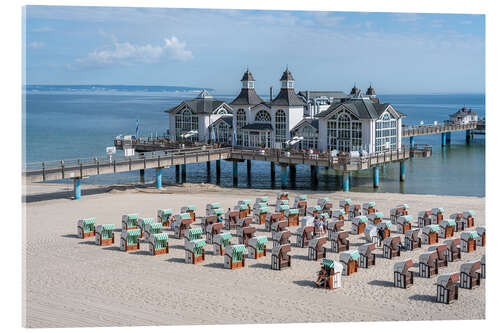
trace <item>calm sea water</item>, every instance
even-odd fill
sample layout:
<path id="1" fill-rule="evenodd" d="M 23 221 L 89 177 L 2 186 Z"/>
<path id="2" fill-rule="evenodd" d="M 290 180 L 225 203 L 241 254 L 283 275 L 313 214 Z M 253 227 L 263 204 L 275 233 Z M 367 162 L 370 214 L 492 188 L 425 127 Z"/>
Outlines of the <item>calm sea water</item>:
<path id="1" fill-rule="evenodd" d="M 115 135 L 135 134 L 136 120 L 139 119 L 139 136 L 161 135 L 166 131 L 168 124 L 168 115 L 162 112 L 186 99 L 195 97 L 195 92 L 168 89 L 140 87 L 101 87 L 97 89 L 88 89 L 84 87 L 30 87 L 25 94 L 25 110 L 23 114 L 25 141 L 24 157 L 26 161 L 41 161 L 80 158 L 92 156 L 105 156 L 105 148 L 112 145 Z M 475 137 L 471 144 L 465 144 L 465 132 L 458 132 L 451 135 L 451 145 L 441 148 L 439 135 L 415 137 L 415 144 L 430 144 L 434 147 L 432 157 L 425 159 L 414 158 L 406 162 L 406 181 L 401 183 L 399 179 L 399 164 L 390 164 L 381 169 L 380 187 L 374 191 L 372 185 L 372 171 L 354 172 L 351 179 L 351 191 L 369 192 L 373 191 L 426 194 L 485 196 L 485 137 Z M 441 122 L 464 105 L 473 109 L 481 116 L 485 116 L 484 95 L 472 94 L 455 95 L 379 95 L 382 101 L 391 103 L 400 111 L 406 114 L 404 124 L 413 125 L 423 121 L 428 124 L 436 120 Z M 269 188 L 280 188 L 280 170 L 277 166 L 275 183 L 271 185 L 270 164 L 265 162 L 253 162 L 250 184 L 246 174 L 246 164 L 240 162 L 238 187 Z M 91 177 L 82 181 L 88 184 L 126 184 L 139 182 L 139 172 L 124 173 Z M 341 190 L 341 179 L 334 171 L 320 168 L 318 190 Z M 311 189 L 310 167 L 298 164 L 295 184 L 289 184 L 290 188 Z M 207 183 L 206 164 L 187 165 L 187 181 L 194 183 Z M 221 186 L 232 186 L 232 163 L 222 161 Z M 175 183 L 175 167 L 164 170 L 164 185 Z M 145 182 L 154 181 L 154 170 L 146 170 Z M 211 169 L 210 182 L 215 183 L 215 164 Z M 229 102 L 233 96 L 214 95 Z M 117 155 L 123 154 L 120 150 Z"/>

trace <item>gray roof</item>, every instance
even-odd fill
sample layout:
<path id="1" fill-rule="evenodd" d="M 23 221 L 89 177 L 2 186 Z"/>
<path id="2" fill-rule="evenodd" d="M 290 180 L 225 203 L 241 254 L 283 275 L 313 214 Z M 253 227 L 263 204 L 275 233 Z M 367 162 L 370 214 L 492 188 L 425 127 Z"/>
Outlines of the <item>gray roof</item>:
<path id="1" fill-rule="evenodd" d="M 356 116 L 361 119 L 378 119 L 380 116 L 387 108 L 391 104 L 385 103 L 376 103 L 371 100 L 367 99 L 357 99 L 355 100 L 350 100 L 343 102 L 335 103 L 331 105 L 328 109 L 316 115 L 317 118 L 324 118 L 331 114 L 335 110 L 342 105 L 350 111 Z M 399 117 L 404 117 L 405 115 L 397 111 L 396 111 Z"/>
<path id="2" fill-rule="evenodd" d="M 255 79 L 254 79 L 252 74 L 247 68 L 247 70 L 244 74 L 241 80 L 242 81 L 255 81 Z"/>
<path id="3" fill-rule="evenodd" d="M 312 91 L 299 91 L 298 95 L 307 98 L 307 93 L 309 92 L 309 98 L 312 98 L 325 97 L 337 99 L 349 97 L 347 96 L 349 95 L 342 91 L 318 91 L 310 90 Z"/>
<path id="4" fill-rule="evenodd" d="M 169 113 L 173 113 L 177 112 L 185 107 L 189 108 L 196 114 L 207 114 L 211 113 L 220 107 L 221 105 L 225 104 L 228 109 L 228 111 L 232 112 L 231 108 L 225 101 L 219 100 L 207 95 L 202 92 L 198 97 L 191 100 L 187 100 L 182 102 L 178 105 L 172 108 L 164 111 Z"/>
<path id="5" fill-rule="evenodd" d="M 285 81 L 283 80 L 289 81 L 293 81 L 294 79 L 291 73 L 288 69 L 288 67 L 283 73 L 281 79 L 280 77 L 280 81 Z"/>
<path id="6" fill-rule="evenodd" d="M 273 105 L 282 106 L 304 106 L 307 104 L 299 97 L 298 97 L 293 88 L 282 88 L 277 96 L 273 100 L 271 104 Z"/>
<path id="7" fill-rule="evenodd" d="M 307 123 L 317 130 L 319 129 L 319 120 L 316 118 L 304 118 L 296 125 L 291 129 L 291 132 L 293 132 L 297 130 L 305 124 Z"/>
<path id="8" fill-rule="evenodd" d="M 242 88 L 239 95 L 229 104 L 234 105 L 256 105 L 261 103 L 264 101 L 258 95 L 255 90 L 256 89 Z"/>
<path id="9" fill-rule="evenodd" d="M 272 132 L 273 128 L 272 125 L 269 123 L 251 123 L 242 127 L 241 129 L 250 130 L 271 130 Z"/>
<path id="10" fill-rule="evenodd" d="M 233 122 L 233 115 L 222 115 L 220 118 L 210 124 L 209 127 L 211 127 L 218 123 L 220 121 L 222 121 L 226 123 L 231 128 L 232 128 Z"/>

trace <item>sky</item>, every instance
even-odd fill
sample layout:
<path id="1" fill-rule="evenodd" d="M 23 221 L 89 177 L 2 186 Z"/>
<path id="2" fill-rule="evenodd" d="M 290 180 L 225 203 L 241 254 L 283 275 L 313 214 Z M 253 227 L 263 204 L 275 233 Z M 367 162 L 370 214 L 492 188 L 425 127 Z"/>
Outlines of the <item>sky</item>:
<path id="1" fill-rule="evenodd" d="M 266 96 L 271 86 L 276 90 L 280 87 L 279 79 L 287 66 L 294 76 L 296 90 L 336 90 L 349 91 L 354 84 L 364 90 L 371 84 L 378 94 L 439 93 L 485 93 L 485 15 L 393 13 L 232 10 L 149 8 L 93 7 L 27 6 L 24 13 L 25 47 L 26 57 L 25 80 L 26 84 L 75 84 L 174 85 L 213 88 L 220 94 L 231 94 L 240 91 L 242 74 L 248 67 L 255 77 L 257 91 Z"/>

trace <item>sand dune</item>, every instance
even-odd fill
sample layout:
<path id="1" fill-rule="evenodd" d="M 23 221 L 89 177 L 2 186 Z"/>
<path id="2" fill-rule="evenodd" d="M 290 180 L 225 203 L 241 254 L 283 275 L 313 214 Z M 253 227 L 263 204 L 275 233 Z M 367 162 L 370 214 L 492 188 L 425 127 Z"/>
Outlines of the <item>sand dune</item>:
<path id="1" fill-rule="evenodd" d="M 245 268 L 231 271 L 223 268 L 223 257 L 212 256 L 212 247 L 208 244 L 206 261 L 196 265 L 184 264 L 183 241 L 175 239 L 169 230 L 171 250 L 169 254 L 154 257 L 147 254 L 146 244 L 137 252 L 120 252 L 118 246 L 100 247 L 93 244 L 93 239 L 76 239 L 76 221 L 83 217 L 96 217 L 98 224 L 113 223 L 120 229 L 121 214 L 137 213 L 144 217 L 154 217 L 159 208 L 173 208 L 177 213 L 182 205 L 193 204 L 197 207 L 197 217 L 203 217 L 206 203 L 219 201 L 225 209 L 234 206 L 237 200 L 267 195 L 274 201 L 277 191 L 218 188 L 214 185 L 196 185 L 172 186 L 160 191 L 152 188 L 127 186 L 89 187 L 80 201 L 70 200 L 56 193 L 68 190 L 68 185 L 35 184 L 25 189 L 26 215 L 25 223 L 27 240 L 24 249 L 26 263 L 25 304 L 25 326 L 30 327 L 58 327 L 148 325 L 315 322 L 397 320 L 483 319 L 485 311 L 485 284 L 474 290 L 459 289 L 459 300 L 451 305 L 434 303 L 436 277 L 428 279 L 416 277 L 414 286 L 405 290 L 392 287 L 394 262 L 401 258 L 391 260 L 381 258 L 381 249 L 376 249 L 377 265 L 370 269 L 361 269 L 354 275 L 342 278 L 343 287 L 339 290 L 316 289 L 313 284 L 320 262 L 307 261 L 307 249 L 292 247 L 292 269 L 277 271 L 270 270 L 272 241 L 268 242 L 268 255 L 258 260 L 248 259 Z M 435 207 L 444 207 L 446 217 L 457 211 L 472 209 L 476 211 L 478 225 L 484 225 L 484 198 L 376 193 L 327 193 L 300 191 L 309 195 L 309 204 L 315 203 L 317 198 L 328 196 L 337 206 L 338 200 L 349 197 L 356 203 L 376 201 L 378 209 L 388 217 L 390 208 L 401 203 L 407 203 L 411 214 L 416 219 L 418 211 Z M 464 255 L 462 260 L 440 269 L 440 273 L 457 271 L 461 263 L 467 260 L 478 259 L 484 254 L 484 247 L 478 247 L 478 251 Z M 423 249 L 402 253 L 402 258 L 411 258 L 418 262 L 418 257 L 428 246 L 424 244 Z M 362 237 L 350 235 L 349 239 L 354 248 L 365 241 Z M 331 252 L 329 242 L 327 258 L 339 259 L 339 254 Z M 257 226 L 257 233 L 271 237 L 261 226 Z M 350 221 L 343 229 L 350 230 Z M 292 201 L 296 192 L 290 191 Z M 297 227 L 291 227 L 292 234 Z M 392 233 L 397 234 L 393 225 Z"/>

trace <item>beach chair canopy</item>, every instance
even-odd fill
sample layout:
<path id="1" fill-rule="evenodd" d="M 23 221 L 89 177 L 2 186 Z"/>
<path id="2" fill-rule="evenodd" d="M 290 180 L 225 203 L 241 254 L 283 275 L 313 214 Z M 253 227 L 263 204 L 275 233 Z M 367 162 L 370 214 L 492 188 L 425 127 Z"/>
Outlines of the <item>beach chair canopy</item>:
<path id="1" fill-rule="evenodd" d="M 291 248 L 290 244 L 282 244 L 278 246 L 274 246 L 272 250 L 272 254 L 278 256 L 282 256 L 284 255 L 291 250 Z"/>
<path id="2" fill-rule="evenodd" d="M 311 216 L 304 216 L 306 217 L 302 217 L 300 221 L 302 227 L 303 226 L 314 226 L 314 218 Z"/>
<path id="3" fill-rule="evenodd" d="M 475 231 L 471 231 L 469 232 L 462 232 L 461 235 L 461 239 L 465 240 L 472 239 L 476 239 L 480 236 Z"/>
<path id="4" fill-rule="evenodd" d="M 159 233 L 152 235 L 152 239 L 155 241 L 164 241 L 168 240 L 168 234 L 166 233 Z"/>
<path id="5" fill-rule="evenodd" d="M 182 212 L 186 212 L 193 211 L 197 208 L 193 205 L 188 205 L 190 206 L 185 206 L 180 209 L 184 211 Z"/>
<path id="6" fill-rule="evenodd" d="M 260 208 L 259 212 L 262 213 L 268 213 L 269 211 L 269 207 L 262 207 L 264 208 Z"/>
<path id="7" fill-rule="evenodd" d="M 485 227 L 477 227 L 476 229 L 476 233 L 480 236 L 481 236 L 486 233 Z"/>
<path id="8" fill-rule="evenodd" d="M 431 214 L 436 215 L 439 213 L 444 213 L 444 209 L 442 208 L 432 208 L 431 210 Z"/>
<path id="9" fill-rule="evenodd" d="M 408 269 L 413 267 L 413 262 L 411 259 L 407 259 L 407 260 L 396 262 L 394 266 L 394 272 L 396 272 L 404 274 L 408 271 Z"/>
<path id="10" fill-rule="evenodd" d="M 80 220 L 83 225 L 95 225 L 96 219 L 97 218 L 92 217 L 90 218 L 85 218 Z"/>
<path id="11" fill-rule="evenodd" d="M 113 224 L 103 224 L 101 227 L 103 231 L 113 231 L 115 227 L 115 225 Z"/>
<path id="12" fill-rule="evenodd" d="M 299 213 L 299 209 L 289 209 L 287 212 L 287 216 L 294 215 L 298 215 Z"/>
<path id="13" fill-rule="evenodd" d="M 434 232 L 438 232 L 439 230 L 439 226 L 437 225 L 428 225 L 423 228 L 423 233 L 428 234 Z"/>
<path id="14" fill-rule="evenodd" d="M 146 225 L 146 229 L 147 231 L 152 233 L 156 233 L 160 232 L 163 225 L 160 223 L 151 223 Z"/>
<path id="15" fill-rule="evenodd" d="M 377 225 L 378 228 L 385 229 L 390 229 L 392 227 L 392 223 L 389 221 L 383 221 L 378 224 Z"/>
<path id="16" fill-rule="evenodd" d="M 216 203 L 212 203 L 207 205 L 208 207 L 206 208 L 214 209 L 221 208 L 221 204 L 217 202 Z"/>
<path id="17" fill-rule="evenodd" d="M 147 224 L 153 224 L 155 223 L 155 219 L 153 218 L 140 218 L 139 221 L 140 226 L 144 229 Z"/>
<path id="18" fill-rule="evenodd" d="M 268 208 L 268 207 L 267 203 L 262 202 L 260 203 L 256 203 L 256 206 L 255 204 L 254 209 L 257 209 Z"/>
<path id="19" fill-rule="evenodd" d="M 404 216 L 399 216 L 397 220 L 397 223 L 403 224 L 407 224 L 412 222 L 412 216 L 410 215 L 402 215 Z"/>
<path id="20" fill-rule="evenodd" d="M 423 263 L 430 266 L 436 259 L 437 261 L 437 252 L 433 251 L 431 252 L 427 252 L 419 255 L 419 263 Z"/>
<path id="21" fill-rule="evenodd" d="M 354 224 L 367 223 L 368 223 L 368 220 L 366 216 L 362 215 L 360 216 L 358 216 L 354 217 L 353 222 Z"/>
<path id="22" fill-rule="evenodd" d="M 160 209 L 158 212 L 158 216 L 162 218 L 164 220 L 168 219 L 172 214 L 172 209 Z"/>
<path id="23" fill-rule="evenodd" d="M 424 217 L 429 215 L 429 211 L 421 211 L 418 213 L 418 217 Z"/>
<path id="24" fill-rule="evenodd" d="M 340 200 L 339 204 L 343 206 L 347 205 L 351 205 L 352 204 L 352 200 L 350 199 L 343 199 L 345 200 Z"/>
<path id="25" fill-rule="evenodd" d="M 191 219 L 191 215 L 188 213 L 183 213 L 179 214 L 180 219 L 182 220 L 187 219 Z"/>
<path id="26" fill-rule="evenodd" d="M 450 239 L 444 240 L 444 244 L 446 245 L 447 249 L 451 249 L 450 250 L 454 247 L 459 247 L 460 243 L 460 239 L 458 238 L 452 238 L 454 239 Z"/>
<path id="27" fill-rule="evenodd" d="M 185 234 L 188 238 L 190 240 L 201 239 L 202 235 L 202 229 L 200 228 L 190 228 L 192 229 L 187 229 L 185 230 Z"/>
<path id="28" fill-rule="evenodd" d="M 377 232 L 378 228 L 377 225 L 369 224 L 368 223 L 364 230 L 364 234 L 367 239 L 371 242 L 373 237 L 377 236 Z"/>
<path id="29" fill-rule="evenodd" d="M 395 236 L 393 237 L 387 237 L 383 240 L 383 244 L 388 246 L 391 247 L 395 246 L 396 244 L 400 243 L 400 238 L 399 236 Z"/>
<path id="30" fill-rule="evenodd" d="M 307 198 L 307 195 L 299 195 L 298 198 L 298 200 L 303 201 L 307 200 L 308 196 Z"/>
<path id="31" fill-rule="evenodd" d="M 480 269 L 480 260 L 476 260 L 478 261 L 471 261 L 464 263 L 460 266 L 460 272 L 467 273 L 465 274 L 470 274 Z"/>
<path id="32" fill-rule="evenodd" d="M 418 239 L 418 235 L 420 231 L 420 229 L 418 228 L 414 229 L 411 229 L 406 231 L 405 233 L 405 237 L 407 237 L 411 239 L 412 240 L 416 241 Z"/>
<path id="33" fill-rule="evenodd" d="M 440 221 L 440 226 L 444 228 L 448 227 L 449 226 L 455 226 L 456 224 L 456 222 L 454 220 L 450 219 L 444 219 Z"/>
<path id="34" fill-rule="evenodd" d="M 462 213 L 455 213 L 450 215 L 450 219 L 456 220 L 458 219 L 462 219 L 464 217 Z"/>
<path id="35" fill-rule="evenodd" d="M 225 240 L 225 241 L 229 240 L 232 236 L 231 233 L 224 233 L 220 234 L 220 236 L 221 240 Z"/>
<path id="36" fill-rule="evenodd" d="M 396 208 L 403 209 L 407 210 L 408 209 L 408 205 L 406 204 L 403 204 L 396 206 Z"/>
<path id="37" fill-rule="evenodd" d="M 340 261 L 346 263 L 350 262 L 349 261 L 353 260 L 357 261 L 360 256 L 358 250 L 349 250 L 340 253 Z"/>
<path id="38" fill-rule="evenodd" d="M 358 251 L 360 254 L 365 256 L 370 252 L 374 250 L 375 250 L 375 243 L 367 243 L 358 247 Z"/>
<path id="39" fill-rule="evenodd" d="M 311 247 L 315 248 L 323 246 L 326 242 L 327 241 L 326 237 L 318 237 L 311 239 L 309 242 L 309 247 Z"/>
<path id="40" fill-rule="evenodd" d="M 127 229 L 129 230 L 124 230 L 123 229 L 121 238 L 125 239 L 128 245 L 136 244 L 137 243 L 140 236 L 141 236 L 141 232 L 140 229 Z"/>
<path id="41" fill-rule="evenodd" d="M 476 215 L 475 211 L 471 210 L 466 210 L 468 211 L 464 211 L 463 214 L 466 218 L 470 217 L 474 217 Z"/>
<path id="42" fill-rule="evenodd" d="M 369 214 L 372 215 L 376 218 L 378 218 L 382 219 L 383 217 L 383 213 L 381 212 L 377 212 L 373 214 Z"/>
<path id="43" fill-rule="evenodd" d="M 458 283 L 460 279 L 458 271 L 453 273 L 449 273 L 438 276 L 437 281 L 437 285 L 445 287 L 451 282 L 453 284 L 454 284 Z"/>
<path id="44" fill-rule="evenodd" d="M 366 203 L 363 203 L 363 208 L 368 208 L 375 207 L 376 205 L 376 203 L 374 202 L 370 202 Z"/>
<path id="45" fill-rule="evenodd" d="M 290 209 L 288 205 L 280 205 L 279 208 L 280 211 L 285 211 Z"/>
<path id="46" fill-rule="evenodd" d="M 332 214 L 334 216 L 339 217 L 345 214 L 345 210 L 342 208 L 340 209 L 334 210 Z"/>
<path id="47" fill-rule="evenodd" d="M 122 220 L 125 222 L 130 221 L 137 221 L 139 219 L 139 215 L 137 214 L 126 214 L 122 216 Z"/>
<path id="48" fill-rule="evenodd" d="M 326 198 L 319 198 L 317 202 L 317 205 L 323 206 L 324 205 L 327 203 L 331 203 L 331 200 L 330 199 L 325 197 Z"/>
<path id="49" fill-rule="evenodd" d="M 256 202 L 265 203 L 267 203 L 269 200 L 270 199 L 266 196 L 262 196 L 264 197 L 260 197 L 256 198 Z"/>
<path id="50" fill-rule="evenodd" d="M 321 211 L 321 207 L 319 206 L 313 206 L 312 209 L 313 212 L 317 211 Z"/>
<path id="51" fill-rule="evenodd" d="M 289 205 L 289 200 L 279 200 L 279 205 Z"/>
<path id="52" fill-rule="evenodd" d="M 225 212 L 223 208 L 217 208 L 213 210 L 213 213 L 216 215 L 223 215 Z"/>
<path id="53" fill-rule="evenodd" d="M 238 203 L 240 205 L 249 205 L 251 204 L 251 200 L 247 199 L 242 199 L 244 200 L 239 200 Z"/>

